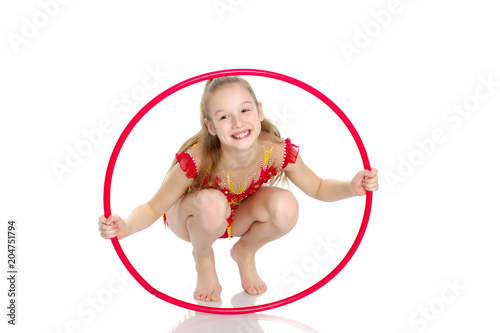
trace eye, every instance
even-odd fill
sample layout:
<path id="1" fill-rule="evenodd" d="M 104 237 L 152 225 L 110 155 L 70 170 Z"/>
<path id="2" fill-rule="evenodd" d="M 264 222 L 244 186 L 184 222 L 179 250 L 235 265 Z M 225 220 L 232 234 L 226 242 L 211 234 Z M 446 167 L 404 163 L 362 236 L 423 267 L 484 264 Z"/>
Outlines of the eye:
<path id="1" fill-rule="evenodd" d="M 242 112 L 248 112 L 252 110 L 249 109 L 243 109 Z"/>
<path id="2" fill-rule="evenodd" d="M 229 118 L 227 117 L 229 116 L 225 115 L 221 117 L 220 120 L 223 120 Z"/>

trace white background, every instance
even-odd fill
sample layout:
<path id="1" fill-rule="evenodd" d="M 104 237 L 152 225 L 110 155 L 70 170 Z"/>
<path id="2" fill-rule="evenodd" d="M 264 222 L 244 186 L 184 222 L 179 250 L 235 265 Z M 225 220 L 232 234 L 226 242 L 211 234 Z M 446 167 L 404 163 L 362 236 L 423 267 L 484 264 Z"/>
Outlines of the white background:
<path id="1" fill-rule="evenodd" d="M 249 1 L 67 1 L 43 0 L 2 3 L 0 10 L 1 38 L 0 206 L 2 267 L 7 272 L 7 220 L 16 218 L 18 244 L 17 326 L 7 324 L 7 279 L 0 283 L 2 332 L 112 332 L 139 330 L 154 332 L 441 332 L 498 331 L 500 282 L 497 203 L 499 186 L 498 165 L 500 86 L 499 14 L 491 1 Z M 257 315 L 228 317 L 193 313 L 155 298 L 136 283 L 121 264 L 110 243 L 98 235 L 97 219 L 103 212 L 102 191 L 108 159 L 119 136 L 132 116 L 154 96 L 176 83 L 202 73 L 229 68 L 265 69 L 292 76 L 317 88 L 336 103 L 352 121 L 363 140 L 372 165 L 380 169 L 380 191 L 375 193 L 372 214 L 363 242 L 345 269 L 321 290 L 293 304 Z M 299 224 L 289 235 L 263 248 L 258 258 L 259 270 L 270 290 L 256 300 L 241 293 L 236 267 L 227 254 L 232 241 L 221 240 L 215 244 L 219 276 L 224 289 L 220 306 L 227 307 L 266 303 L 295 293 L 315 283 L 336 266 L 348 250 L 359 228 L 364 204 L 362 197 L 331 204 L 312 201 L 292 188 L 301 205 Z M 113 177 L 111 211 L 125 217 L 136 206 L 149 199 L 159 185 L 179 145 L 198 128 L 198 106 L 202 85 L 195 85 L 158 104 L 138 124 L 123 147 Z M 300 148 L 305 161 L 322 177 L 349 179 L 363 166 L 356 147 L 346 128 L 326 106 L 307 93 L 285 83 L 263 78 L 248 77 L 267 113 Z M 190 302 L 195 277 L 189 245 L 176 238 L 159 223 L 121 243 L 131 262 L 156 289 Z M 133 106 L 125 105 L 125 96 L 132 96 Z"/>

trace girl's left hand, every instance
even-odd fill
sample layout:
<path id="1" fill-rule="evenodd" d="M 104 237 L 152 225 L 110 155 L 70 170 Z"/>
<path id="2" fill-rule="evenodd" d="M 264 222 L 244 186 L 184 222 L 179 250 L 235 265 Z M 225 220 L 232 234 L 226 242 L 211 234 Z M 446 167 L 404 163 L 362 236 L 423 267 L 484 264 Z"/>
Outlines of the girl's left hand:
<path id="1" fill-rule="evenodd" d="M 379 169 L 373 168 L 372 167 L 371 171 L 367 170 L 362 170 L 357 173 L 354 177 L 351 182 L 351 186 L 353 193 L 357 196 L 361 196 L 365 195 L 367 191 L 377 191 L 379 187 L 378 182 L 378 178 L 377 174 Z"/>

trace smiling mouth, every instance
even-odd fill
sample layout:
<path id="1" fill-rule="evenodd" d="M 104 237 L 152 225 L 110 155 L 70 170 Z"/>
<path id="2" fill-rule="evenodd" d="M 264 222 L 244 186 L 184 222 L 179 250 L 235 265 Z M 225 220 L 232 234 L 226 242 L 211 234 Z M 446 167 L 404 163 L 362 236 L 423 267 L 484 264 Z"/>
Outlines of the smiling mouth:
<path id="1" fill-rule="evenodd" d="M 233 138 L 238 140 L 243 139 L 249 136 L 251 132 L 252 131 L 249 130 L 235 134 L 232 135 Z"/>

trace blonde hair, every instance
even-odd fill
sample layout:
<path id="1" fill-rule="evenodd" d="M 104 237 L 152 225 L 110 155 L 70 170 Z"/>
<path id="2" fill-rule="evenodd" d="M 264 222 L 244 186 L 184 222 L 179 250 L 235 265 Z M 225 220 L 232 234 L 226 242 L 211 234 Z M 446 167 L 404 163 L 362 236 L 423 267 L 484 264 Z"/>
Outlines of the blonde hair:
<path id="1" fill-rule="evenodd" d="M 247 89 L 251 95 L 254 103 L 258 106 L 258 101 L 250 84 L 244 79 L 238 76 L 226 76 L 207 80 L 202 96 L 200 104 L 200 118 L 201 130 L 182 144 L 177 153 L 185 152 L 196 143 L 199 142 L 202 154 L 201 162 L 198 166 L 198 174 L 193 183 L 191 188 L 197 190 L 203 189 L 215 184 L 214 179 L 221 155 L 221 150 L 219 138 L 215 135 L 211 135 L 204 120 L 212 121 L 210 115 L 207 105 L 210 97 L 216 90 L 229 85 L 238 84 Z M 278 127 L 265 117 L 261 124 L 261 132 L 259 137 L 268 134 L 273 141 L 278 143 L 283 142 Z M 269 184 L 273 185 L 287 180 L 284 172 L 280 170 Z M 167 174 L 171 172 L 174 167 L 177 163 L 177 159 L 175 157 Z"/>

